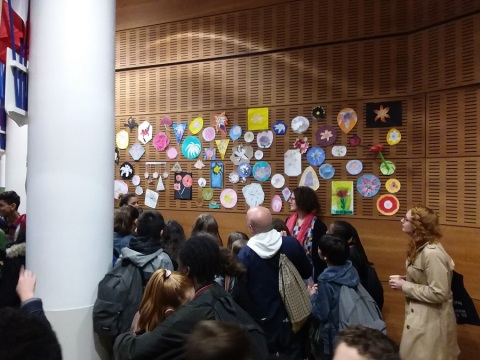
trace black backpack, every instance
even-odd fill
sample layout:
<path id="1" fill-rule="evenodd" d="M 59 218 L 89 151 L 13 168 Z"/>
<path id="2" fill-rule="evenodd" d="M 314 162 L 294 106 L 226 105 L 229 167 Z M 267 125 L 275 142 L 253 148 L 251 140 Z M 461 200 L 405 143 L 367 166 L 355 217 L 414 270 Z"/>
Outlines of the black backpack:
<path id="1" fill-rule="evenodd" d="M 116 336 L 129 330 L 134 317 L 139 308 L 143 296 L 144 276 L 142 267 L 138 267 L 132 262 L 127 259 L 120 259 L 110 272 L 105 275 L 103 279 L 99 282 L 97 298 L 93 308 L 93 320 L 94 330 L 98 335 L 112 337 Z"/>
<path id="2" fill-rule="evenodd" d="M 383 286 L 377 274 L 373 263 L 369 263 L 369 265 L 366 274 L 365 284 L 363 284 L 365 288 L 371 296 L 375 301 L 380 310 L 382 310 L 384 302 Z"/>

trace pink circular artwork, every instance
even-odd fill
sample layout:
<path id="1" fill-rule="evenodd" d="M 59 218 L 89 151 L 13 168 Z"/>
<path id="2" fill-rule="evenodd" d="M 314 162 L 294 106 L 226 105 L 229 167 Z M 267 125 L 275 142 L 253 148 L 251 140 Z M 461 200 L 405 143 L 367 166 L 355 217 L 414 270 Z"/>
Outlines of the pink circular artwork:
<path id="1" fill-rule="evenodd" d="M 166 149 L 170 142 L 169 138 L 167 137 L 165 133 L 161 132 L 158 132 L 153 140 L 153 145 L 157 151 L 163 151 Z"/>
<path id="2" fill-rule="evenodd" d="M 212 127 L 208 127 L 203 130 L 202 135 L 205 141 L 211 141 L 215 139 L 215 129 Z"/>

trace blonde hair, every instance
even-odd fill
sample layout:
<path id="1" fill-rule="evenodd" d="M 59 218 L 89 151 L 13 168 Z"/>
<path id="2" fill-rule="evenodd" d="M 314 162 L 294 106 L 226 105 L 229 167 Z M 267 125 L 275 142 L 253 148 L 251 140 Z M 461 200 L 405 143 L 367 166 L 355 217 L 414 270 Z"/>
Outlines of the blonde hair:
<path id="1" fill-rule="evenodd" d="M 407 255 L 408 260 L 411 265 L 414 262 L 419 252 L 419 248 L 420 248 L 427 243 L 436 243 L 442 236 L 439 225 L 439 221 L 438 217 L 433 210 L 425 206 L 416 206 L 410 209 L 411 215 L 410 221 L 413 227 L 413 233 L 410 240 Z"/>
<path id="2" fill-rule="evenodd" d="M 176 309 L 189 300 L 188 293 L 194 291 L 194 287 L 191 281 L 185 276 L 177 272 L 170 272 L 169 270 L 161 269 L 154 272 L 146 286 L 139 310 L 139 318 L 136 331 L 151 331 L 166 319 L 166 311 L 169 309 Z"/>

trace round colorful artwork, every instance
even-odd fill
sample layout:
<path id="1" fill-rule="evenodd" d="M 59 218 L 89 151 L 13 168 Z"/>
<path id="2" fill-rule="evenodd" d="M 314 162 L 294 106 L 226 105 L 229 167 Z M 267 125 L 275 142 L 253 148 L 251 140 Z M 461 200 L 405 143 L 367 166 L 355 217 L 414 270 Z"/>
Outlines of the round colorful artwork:
<path id="1" fill-rule="evenodd" d="M 331 150 L 333 156 L 336 157 L 344 157 L 347 153 L 347 148 L 344 146 L 333 146 Z"/>
<path id="2" fill-rule="evenodd" d="M 220 197 L 220 202 L 224 208 L 232 208 L 236 205 L 238 197 L 236 191 L 232 189 L 225 189 L 221 192 Z"/>
<path id="3" fill-rule="evenodd" d="M 271 204 L 272 211 L 276 212 L 280 212 L 282 208 L 283 204 L 282 200 L 279 195 L 275 195 L 272 199 Z"/>
<path id="4" fill-rule="evenodd" d="M 306 154 L 307 161 L 308 161 L 310 165 L 315 166 L 320 166 L 325 160 L 325 152 L 322 148 L 314 146 L 314 147 L 309 148 Z"/>
<path id="5" fill-rule="evenodd" d="M 134 169 L 132 165 L 128 162 L 124 162 L 120 167 L 120 176 L 124 179 L 131 179 L 134 175 Z"/>
<path id="6" fill-rule="evenodd" d="M 264 155 L 262 150 L 259 150 L 255 151 L 255 152 L 254 156 L 256 160 L 260 160 L 262 159 Z"/>
<path id="7" fill-rule="evenodd" d="M 192 134 L 196 134 L 200 132 L 200 131 L 203 127 L 204 122 L 203 118 L 199 117 L 195 118 L 190 122 L 190 123 L 188 127 L 189 129 Z"/>
<path id="8" fill-rule="evenodd" d="M 263 182 L 269 179 L 271 175 L 271 165 L 264 161 L 260 161 L 255 164 L 252 171 L 254 178 L 258 181 Z"/>
<path id="9" fill-rule="evenodd" d="M 235 125 L 230 129 L 229 134 L 230 138 L 234 141 L 240 138 L 242 134 L 242 129 L 240 126 L 236 125 Z"/>
<path id="10" fill-rule="evenodd" d="M 389 216 L 393 215 L 399 210 L 399 206 L 400 206 L 398 198 L 395 195 L 389 194 L 385 195 L 383 195 L 378 198 L 377 203 L 377 208 L 380 213 L 384 215 Z"/>
<path id="11" fill-rule="evenodd" d="M 213 189 L 211 188 L 203 188 L 202 191 L 202 199 L 206 201 L 208 201 L 212 199 L 213 197 Z"/>
<path id="12" fill-rule="evenodd" d="M 197 137 L 193 136 L 189 136 L 183 141 L 182 148 L 182 154 L 188 159 L 193 159 L 197 158 L 200 154 L 202 149 L 202 145 L 200 141 Z"/>
<path id="13" fill-rule="evenodd" d="M 255 136 L 254 136 L 253 132 L 249 131 L 247 131 L 244 135 L 244 139 L 247 143 L 251 143 L 254 139 Z"/>
<path id="14" fill-rule="evenodd" d="M 202 133 L 202 136 L 205 141 L 213 141 L 215 138 L 215 133 L 216 135 L 215 128 L 213 127 L 208 127 L 204 129 Z"/>
<path id="15" fill-rule="evenodd" d="M 315 137 L 318 145 L 325 147 L 334 144 L 337 138 L 337 133 L 334 127 L 327 125 L 323 125 L 318 128 L 315 134 Z"/>
<path id="16" fill-rule="evenodd" d="M 288 127 L 283 121 L 279 120 L 278 119 L 274 125 L 273 124 L 273 129 L 276 135 L 285 135 Z"/>
<path id="17" fill-rule="evenodd" d="M 386 181 L 385 187 L 389 193 L 396 193 L 400 190 L 401 186 L 400 181 L 399 181 L 396 179 L 390 179 Z"/>
<path id="18" fill-rule="evenodd" d="M 391 145 L 395 145 L 399 143 L 401 139 L 401 135 L 400 131 L 394 128 L 393 128 L 388 131 L 386 138 L 388 144 Z"/>
<path id="19" fill-rule="evenodd" d="M 246 178 L 250 176 L 252 172 L 252 168 L 250 164 L 248 163 L 240 163 L 237 170 L 240 177 Z"/>
<path id="20" fill-rule="evenodd" d="M 123 130 L 120 130 L 116 135 L 116 144 L 119 149 L 123 149 L 122 150 L 127 148 L 129 144 L 129 135 L 127 131 Z"/>
<path id="21" fill-rule="evenodd" d="M 169 145 L 170 141 L 166 134 L 162 132 L 158 132 L 155 136 L 153 140 L 153 144 L 154 148 L 158 151 L 164 151 L 167 147 Z"/>
<path id="22" fill-rule="evenodd" d="M 285 179 L 283 175 L 276 173 L 278 174 L 273 175 L 271 179 L 271 183 L 273 187 L 278 188 L 279 188 L 283 187 L 285 183 Z"/>
<path id="23" fill-rule="evenodd" d="M 339 126 L 344 133 L 347 133 L 353 129 L 357 122 L 357 115 L 355 111 L 351 108 L 345 108 L 341 110 L 337 116 L 337 121 L 339 125 Z"/>
<path id="24" fill-rule="evenodd" d="M 365 197 L 369 198 L 374 196 L 377 194 L 381 187 L 381 183 L 379 179 L 375 175 L 371 174 L 365 174 L 360 177 L 357 181 L 357 189 L 360 194 L 364 197 Z"/>
<path id="25" fill-rule="evenodd" d="M 131 180 L 133 185 L 137 186 L 139 185 L 141 180 L 139 175 L 134 175 Z"/>
<path id="26" fill-rule="evenodd" d="M 392 174 L 395 172 L 396 168 L 395 164 L 392 162 L 387 160 L 387 161 L 382 162 L 382 163 L 380 166 L 380 170 L 382 174 L 387 176 Z"/>
<path id="27" fill-rule="evenodd" d="M 363 169 L 363 165 L 361 161 L 359 160 L 350 160 L 346 165 L 346 169 L 349 174 L 354 175 L 358 175 Z"/>
<path id="28" fill-rule="evenodd" d="M 135 189 L 135 194 L 139 196 L 143 194 L 143 188 L 141 186 L 137 186 Z"/>
<path id="29" fill-rule="evenodd" d="M 237 171 L 232 171 L 229 175 L 229 181 L 233 184 L 235 184 L 239 182 L 240 178 L 240 177 Z"/>
<path id="30" fill-rule="evenodd" d="M 296 116 L 291 122 L 291 127 L 294 132 L 298 134 L 302 134 L 303 133 L 308 129 L 310 124 L 308 119 L 302 116 Z"/>
<path id="31" fill-rule="evenodd" d="M 335 168 L 330 164 L 326 163 L 326 164 L 321 165 L 319 169 L 319 175 L 324 179 L 331 179 L 335 174 Z"/>
<path id="32" fill-rule="evenodd" d="M 128 193 L 128 185 L 122 180 L 115 180 L 114 183 L 114 197 L 115 199 L 119 199 L 120 194 L 124 194 Z"/>

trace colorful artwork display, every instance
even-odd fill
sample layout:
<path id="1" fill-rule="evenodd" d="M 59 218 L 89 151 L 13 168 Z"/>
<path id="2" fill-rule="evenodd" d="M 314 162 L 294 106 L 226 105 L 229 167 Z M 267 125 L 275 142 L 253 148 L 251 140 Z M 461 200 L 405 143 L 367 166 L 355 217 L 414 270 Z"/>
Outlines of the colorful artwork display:
<path id="1" fill-rule="evenodd" d="M 175 173 L 174 184 L 174 200 L 192 200 L 192 188 L 193 182 L 192 173 L 181 172 L 179 173 Z"/>
<path id="2" fill-rule="evenodd" d="M 353 185 L 353 181 L 332 181 L 332 189 L 331 210 L 331 214 L 340 215 L 354 215 L 354 202 Z"/>
<path id="3" fill-rule="evenodd" d="M 211 187 L 214 188 L 223 188 L 223 180 L 224 166 L 223 162 L 218 162 L 212 161 L 211 165 L 210 166 L 210 179 Z"/>
<path id="4" fill-rule="evenodd" d="M 263 108 L 252 108 L 248 109 L 248 118 L 247 122 L 248 126 L 248 130 L 252 131 L 253 130 L 268 130 L 269 126 L 268 123 L 269 109 L 265 107 Z"/>
<path id="5" fill-rule="evenodd" d="M 392 102 L 366 103 L 366 127 L 369 128 L 387 127 L 402 126 L 402 101 L 394 101 Z"/>

